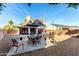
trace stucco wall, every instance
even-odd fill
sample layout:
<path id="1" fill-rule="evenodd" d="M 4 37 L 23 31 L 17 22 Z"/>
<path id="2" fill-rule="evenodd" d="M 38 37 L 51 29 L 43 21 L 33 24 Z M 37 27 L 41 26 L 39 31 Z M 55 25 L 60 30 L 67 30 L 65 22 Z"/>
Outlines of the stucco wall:
<path id="1" fill-rule="evenodd" d="M 10 41 L 11 36 L 7 34 L 7 32 L 3 30 L 0 30 L 0 32 L 3 32 L 3 37 L 4 38 L 0 39 L 0 56 L 2 52 L 2 54 L 7 53 L 8 53 L 8 52 L 10 49 L 12 45 L 11 39 Z"/>

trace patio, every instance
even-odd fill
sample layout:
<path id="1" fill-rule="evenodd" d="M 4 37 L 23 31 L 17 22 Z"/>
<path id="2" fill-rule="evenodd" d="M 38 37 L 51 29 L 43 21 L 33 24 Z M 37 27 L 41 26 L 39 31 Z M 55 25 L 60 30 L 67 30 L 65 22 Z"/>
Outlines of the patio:
<path id="1" fill-rule="evenodd" d="M 40 44 L 39 43 L 32 45 L 34 44 L 29 44 L 29 39 L 27 38 L 23 38 L 22 42 L 23 40 L 23 44 L 24 46 L 15 47 L 10 49 L 9 54 L 8 52 L 7 56 L 12 55 L 20 54 L 26 52 L 32 51 L 44 48 L 46 44 L 46 41 L 42 38 L 41 37 Z M 15 52 L 18 47 L 17 53 L 15 53 Z M 18 38 L 17 40 L 20 42 L 21 42 Z M 24 49 L 25 50 L 22 49 L 23 47 Z"/>

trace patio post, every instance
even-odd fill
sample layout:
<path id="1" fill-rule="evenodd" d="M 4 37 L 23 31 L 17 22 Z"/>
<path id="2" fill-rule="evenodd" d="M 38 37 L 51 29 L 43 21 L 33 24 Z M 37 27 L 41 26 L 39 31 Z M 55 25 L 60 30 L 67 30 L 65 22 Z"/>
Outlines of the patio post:
<path id="1" fill-rule="evenodd" d="M 29 27 L 28 30 L 28 34 L 31 34 L 30 29 Z"/>

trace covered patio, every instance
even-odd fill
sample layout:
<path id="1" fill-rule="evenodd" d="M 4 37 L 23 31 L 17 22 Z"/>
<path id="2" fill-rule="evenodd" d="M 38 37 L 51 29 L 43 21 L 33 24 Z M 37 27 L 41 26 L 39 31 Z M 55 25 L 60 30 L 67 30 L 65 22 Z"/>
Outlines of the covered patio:
<path id="1" fill-rule="evenodd" d="M 13 43 L 13 46 L 12 47 L 7 55 L 14 55 L 22 53 L 36 50 L 44 48 L 46 44 L 46 42 L 43 36 L 45 32 L 45 24 L 43 24 L 43 21 L 42 23 L 40 19 L 34 19 L 36 20 L 31 20 L 30 22 L 30 20 L 27 22 L 22 23 L 20 27 L 19 25 L 19 35 L 18 36 L 14 35 L 16 36 L 15 40 L 14 37 L 11 39 Z M 19 47 L 17 43 L 17 42 L 22 43 L 22 46 Z M 20 39 L 21 37 L 21 41 Z M 18 51 L 17 49 L 18 47 Z M 25 23 L 25 24 L 24 25 L 24 23 Z M 15 45 L 15 43 L 16 43 L 16 44 Z M 23 48 L 23 49 L 22 50 L 22 48 Z"/>

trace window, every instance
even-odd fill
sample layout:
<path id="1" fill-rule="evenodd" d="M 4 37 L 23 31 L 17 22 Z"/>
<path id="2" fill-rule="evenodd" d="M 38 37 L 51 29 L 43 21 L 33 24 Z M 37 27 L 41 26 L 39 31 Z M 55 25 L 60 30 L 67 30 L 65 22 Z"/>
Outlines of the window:
<path id="1" fill-rule="evenodd" d="M 25 29 L 25 34 L 28 34 L 28 28 Z"/>
<path id="2" fill-rule="evenodd" d="M 32 34 L 36 34 L 36 28 L 32 28 L 30 29 L 31 33 Z"/>
<path id="3" fill-rule="evenodd" d="M 42 34 L 43 30 L 44 29 L 38 29 L 38 33 L 41 34 Z"/>
<path id="4" fill-rule="evenodd" d="M 28 28 L 20 28 L 20 34 L 28 34 Z"/>

